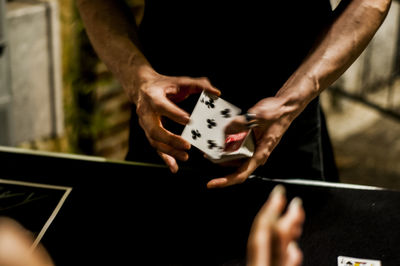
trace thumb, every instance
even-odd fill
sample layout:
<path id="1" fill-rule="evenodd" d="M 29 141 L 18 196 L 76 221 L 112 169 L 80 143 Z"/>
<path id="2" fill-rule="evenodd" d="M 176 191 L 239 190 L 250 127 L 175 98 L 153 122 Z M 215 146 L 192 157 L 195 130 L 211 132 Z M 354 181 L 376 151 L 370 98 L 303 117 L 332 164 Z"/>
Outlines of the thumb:
<path id="1" fill-rule="evenodd" d="M 212 86 L 208 78 L 203 77 L 201 78 L 194 78 L 184 77 L 179 79 L 179 81 L 180 85 L 188 88 L 189 90 L 189 94 L 192 94 L 199 93 L 204 90 L 213 94 L 217 96 L 221 96 L 221 91 L 216 88 L 217 87 Z"/>

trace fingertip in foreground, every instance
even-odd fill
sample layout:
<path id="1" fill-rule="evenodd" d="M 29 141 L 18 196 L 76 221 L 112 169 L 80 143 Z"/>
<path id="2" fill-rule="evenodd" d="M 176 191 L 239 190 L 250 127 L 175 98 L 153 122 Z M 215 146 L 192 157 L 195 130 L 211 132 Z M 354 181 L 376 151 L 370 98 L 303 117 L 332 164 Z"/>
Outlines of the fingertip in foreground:
<path id="1" fill-rule="evenodd" d="M 286 265 L 294 266 L 298 266 L 302 265 L 303 259 L 303 254 L 297 243 L 295 241 L 291 241 L 288 246 L 287 248 L 288 260 Z"/>

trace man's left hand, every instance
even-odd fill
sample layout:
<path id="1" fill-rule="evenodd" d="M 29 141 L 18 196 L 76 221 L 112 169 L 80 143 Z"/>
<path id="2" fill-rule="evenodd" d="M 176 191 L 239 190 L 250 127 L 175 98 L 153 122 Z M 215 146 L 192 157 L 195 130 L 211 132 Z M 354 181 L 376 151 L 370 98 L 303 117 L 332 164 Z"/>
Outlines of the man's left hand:
<path id="1" fill-rule="evenodd" d="M 242 163 L 235 172 L 226 176 L 213 179 L 207 183 L 207 188 L 218 188 L 232 185 L 242 183 L 260 166 L 264 165 L 275 147 L 276 147 L 292 121 L 282 101 L 276 97 L 270 97 L 262 100 L 247 111 L 254 115 L 257 126 L 253 128 L 256 141 L 256 147 L 253 156 Z M 232 134 L 248 130 L 249 123 L 244 116 L 237 116 L 225 129 L 225 134 Z"/>

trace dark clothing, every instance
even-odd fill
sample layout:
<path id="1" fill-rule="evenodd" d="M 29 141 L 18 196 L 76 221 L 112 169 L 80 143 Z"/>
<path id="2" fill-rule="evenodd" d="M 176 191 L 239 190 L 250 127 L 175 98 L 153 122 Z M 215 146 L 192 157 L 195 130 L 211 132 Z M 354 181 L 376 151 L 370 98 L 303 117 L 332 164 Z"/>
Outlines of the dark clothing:
<path id="1" fill-rule="evenodd" d="M 139 36 L 144 54 L 156 71 L 164 75 L 175 76 L 208 77 L 213 85 L 222 91 L 221 97 L 245 111 L 263 98 L 273 96 L 304 59 L 320 32 L 331 19 L 332 13 L 329 0 L 291 1 L 246 1 L 241 5 L 236 5 L 231 1 L 203 0 L 148 0 L 145 4 L 144 17 L 139 29 Z M 258 168 L 255 174 L 271 178 L 300 178 L 337 181 L 337 174 L 322 112 L 317 97 L 292 124 L 264 166 Z M 154 149 L 150 146 L 137 122 L 136 115 L 133 111 L 129 154 L 126 159 L 138 161 L 162 162 Z M 231 173 L 233 169 L 223 169 L 203 158 L 201 153 L 192 147 L 189 161 L 185 163 L 179 162 L 180 167 L 196 168 L 207 176 L 218 177 L 217 173 Z M 191 113 L 198 96 L 192 96 L 179 105 Z M 166 128 L 177 134 L 181 134 L 183 127 L 166 120 Z M 324 164 L 329 168 L 329 172 L 324 171 Z"/>

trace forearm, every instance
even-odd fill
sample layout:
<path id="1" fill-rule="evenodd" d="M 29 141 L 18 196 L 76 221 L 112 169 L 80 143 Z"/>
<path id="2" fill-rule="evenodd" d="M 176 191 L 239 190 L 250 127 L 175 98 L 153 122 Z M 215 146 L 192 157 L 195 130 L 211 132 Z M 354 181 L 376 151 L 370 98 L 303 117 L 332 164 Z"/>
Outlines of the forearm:
<path id="1" fill-rule="evenodd" d="M 101 59 L 121 83 L 131 100 L 136 103 L 137 97 L 137 87 L 139 82 L 154 71 L 140 50 L 139 45 L 134 18 L 129 16 L 120 1 L 98 0 L 77 0 L 77 5 L 87 33 L 96 52 Z"/>
<path id="2" fill-rule="evenodd" d="M 304 61 L 278 92 L 276 96 L 282 100 L 283 104 L 282 112 L 293 119 L 306 107 L 308 103 L 328 87 L 343 74 L 346 69 L 353 63 L 366 47 L 374 35 L 386 16 L 390 5 L 390 0 L 343 0 L 335 12 L 335 17 L 332 24 L 324 31 Z"/>

